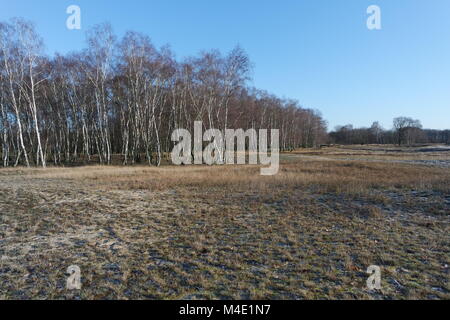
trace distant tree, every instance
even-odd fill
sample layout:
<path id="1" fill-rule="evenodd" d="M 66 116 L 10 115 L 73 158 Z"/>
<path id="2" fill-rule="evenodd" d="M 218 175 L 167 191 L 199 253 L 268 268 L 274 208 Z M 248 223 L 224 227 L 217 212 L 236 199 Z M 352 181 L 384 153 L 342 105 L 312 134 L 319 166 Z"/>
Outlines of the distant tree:
<path id="1" fill-rule="evenodd" d="M 374 143 L 379 144 L 383 141 L 381 141 L 383 132 L 384 130 L 382 127 L 379 122 L 374 122 L 371 127 L 370 129 L 371 143 L 373 142 Z"/>
<path id="2" fill-rule="evenodd" d="M 420 120 L 415 120 L 411 118 L 405 117 L 399 117 L 394 119 L 393 125 L 397 139 L 398 144 L 400 147 L 403 143 L 407 144 L 411 144 L 415 142 L 421 133 L 422 126 Z"/>

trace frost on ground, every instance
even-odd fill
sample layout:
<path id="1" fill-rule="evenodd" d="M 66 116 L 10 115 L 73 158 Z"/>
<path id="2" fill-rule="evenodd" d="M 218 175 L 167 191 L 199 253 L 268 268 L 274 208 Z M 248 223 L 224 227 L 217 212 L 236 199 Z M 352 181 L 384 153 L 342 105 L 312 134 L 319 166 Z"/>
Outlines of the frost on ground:
<path id="1" fill-rule="evenodd" d="M 98 167 L 63 169 L 14 169 L 0 170 L 0 299 L 322 299 L 449 299 L 450 231 L 450 173 L 448 169 L 410 164 L 335 160 L 319 161 L 308 158 L 289 157 L 282 165 L 278 177 L 260 177 L 258 167 L 174 167 L 156 168 L 134 167 Z M 82 291 L 66 291 L 67 266 L 79 265 L 82 273 Z M 382 290 L 373 292 L 366 289 L 367 269 L 371 265 L 379 265 L 382 270 Z M 320 157 L 333 157 L 324 153 Z"/>

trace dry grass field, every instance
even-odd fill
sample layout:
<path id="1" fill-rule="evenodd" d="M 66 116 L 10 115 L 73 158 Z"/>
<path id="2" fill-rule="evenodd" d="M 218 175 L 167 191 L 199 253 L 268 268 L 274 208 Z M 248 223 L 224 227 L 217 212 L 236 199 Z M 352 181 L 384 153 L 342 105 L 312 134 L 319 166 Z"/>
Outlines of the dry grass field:
<path id="1" fill-rule="evenodd" d="M 449 271 L 450 255 L 450 149 L 431 147 L 404 148 L 373 146 L 353 146 L 306 150 L 283 154 L 279 175 L 269 177 L 260 176 L 257 166 L 127 167 L 97 167 L 26 169 L 0 169 L 0 299 L 450 299 Z M 80 291 L 66 291 L 67 267 L 71 265 L 80 265 L 83 285 Z M 379 265 L 382 271 L 382 290 L 368 291 L 366 270 L 371 265 Z"/>

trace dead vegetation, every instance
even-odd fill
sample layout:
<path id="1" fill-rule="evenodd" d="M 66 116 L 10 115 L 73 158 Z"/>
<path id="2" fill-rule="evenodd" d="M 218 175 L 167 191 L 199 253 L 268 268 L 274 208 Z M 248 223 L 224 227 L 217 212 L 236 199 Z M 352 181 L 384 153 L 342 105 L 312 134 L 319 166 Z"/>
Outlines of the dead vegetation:
<path id="1" fill-rule="evenodd" d="M 283 162 L 278 175 L 271 177 L 261 177 L 257 166 L 171 167 L 156 168 L 142 167 L 98 167 L 39 169 L 7 169 L 0 172 L 0 298 L 11 299 L 261 299 L 449 299 L 450 230 L 449 226 L 450 200 L 450 169 L 401 163 L 333 160 L 324 152 L 321 159 L 291 156 Z M 82 291 L 66 291 L 65 284 L 67 267 L 74 264 L 81 266 L 83 286 Z M 369 292 L 364 284 L 368 276 L 365 272 L 369 265 L 379 265 L 382 269 L 382 291 Z"/>

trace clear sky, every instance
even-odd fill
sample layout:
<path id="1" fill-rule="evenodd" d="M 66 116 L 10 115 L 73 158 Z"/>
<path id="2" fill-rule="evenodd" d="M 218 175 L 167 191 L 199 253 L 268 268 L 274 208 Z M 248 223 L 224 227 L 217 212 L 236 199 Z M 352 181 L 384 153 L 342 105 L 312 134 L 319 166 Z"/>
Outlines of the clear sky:
<path id="1" fill-rule="evenodd" d="M 378 119 L 387 129 L 391 127 L 393 118 L 402 115 L 420 119 L 426 128 L 450 129 L 450 0 L 444 0 L 204 0 L 4 0 L 0 0 L 0 21 L 14 17 L 23 17 L 36 23 L 39 33 L 43 36 L 49 55 L 58 52 L 64 53 L 84 47 L 84 33 L 91 25 L 110 21 L 118 37 L 130 29 L 148 34 L 156 46 L 170 44 L 178 58 L 196 54 L 205 49 L 219 49 L 225 53 L 238 44 L 246 50 L 254 65 L 252 85 L 283 97 L 298 99 L 303 106 L 320 110 L 332 129 L 335 125 L 352 123 L 356 126 L 369 126 Z M 73 4 L 81 7 L 82 31 L 66 29 L 66 8 Z M 382 30 L 370 31 L 366 28 L 367 7 L 374 4 L 381 8 Z"/>

